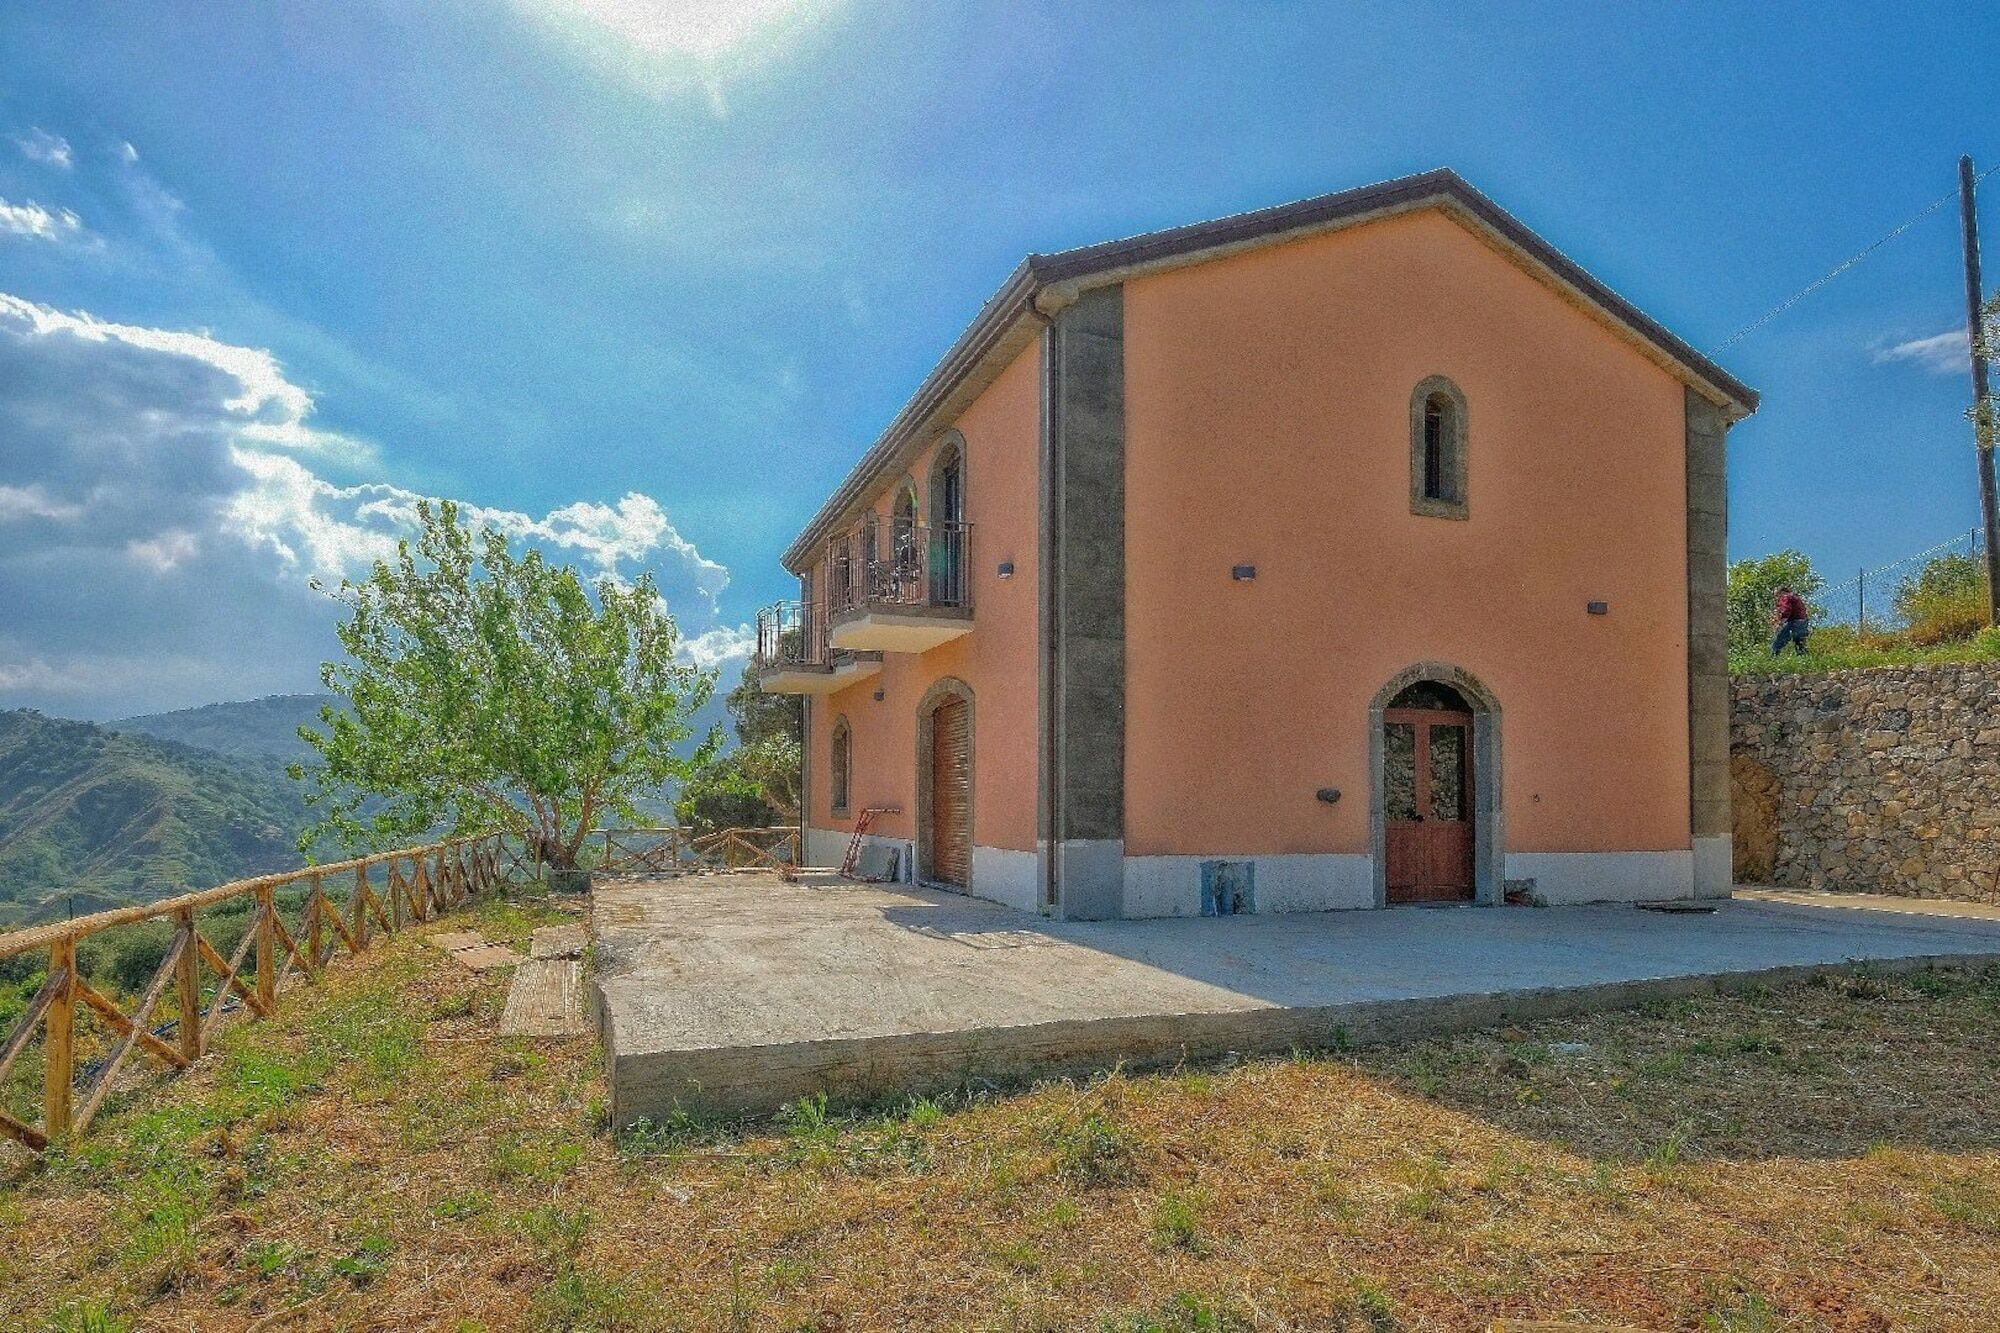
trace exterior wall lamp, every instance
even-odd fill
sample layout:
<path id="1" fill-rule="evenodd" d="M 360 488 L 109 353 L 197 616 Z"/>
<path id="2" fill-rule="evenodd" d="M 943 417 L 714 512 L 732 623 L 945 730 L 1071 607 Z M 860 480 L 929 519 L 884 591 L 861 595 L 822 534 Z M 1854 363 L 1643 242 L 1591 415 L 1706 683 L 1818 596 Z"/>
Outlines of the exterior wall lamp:
<path id="1" fill-rule="evenodd" d="M 1239 564 L 1232 567 L 1231 578 L 1235 581 L 1253 581 L 1257 575 L 1257 569 L 1255 565 L 1249 564 Z"/>
<path id="2" fill-rule="evenodd" d="M 1009 560 L 999 562 L 996 572 L 997 577 L 1004 580 L 1012 577 L 1015 571 L 1014 561 Z"/>

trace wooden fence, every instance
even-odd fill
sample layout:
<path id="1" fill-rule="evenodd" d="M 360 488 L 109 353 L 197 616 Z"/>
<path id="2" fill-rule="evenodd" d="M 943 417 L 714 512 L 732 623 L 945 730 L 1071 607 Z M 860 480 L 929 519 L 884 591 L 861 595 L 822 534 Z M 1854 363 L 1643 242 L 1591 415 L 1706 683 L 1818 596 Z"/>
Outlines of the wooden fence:
<path id="1" fill-rule="evenodd" d="M 337 948 L 356 955 L 368 947 L 373 927 L 387 934 L 456 907 L 501 879 L 502 836 L 484 835 L 252 879 L 150 903 L 0 935 L 0 960 L 45 949 L 48 956 L 45 980 L 0 1046 L 0 1085 L 40 1029 L 43 1070 L 40 1124 L 31 1124 L 0 1108 L 0 1133 L 37 1150 L 84 1132 L 107 1098 L 127 1057 L 140 1050 L 176 1071 L 201 1057 L 222 1014 L 235 1003 L 261 1018 L 275 1012 L 281 984 L 295 968 L 314 980 Z M 173 922 L 173 937 L 151 982 L 129 1013 L 82 977 L 77 967 L 78 943 L 109 929 L 157 920 Z M 201 932 L 198 912 L 245 897 L 254 900 L 253 918 L 231 957 L 225 959 Z M 93 1014 L 116 1043 L 77 1086 L 77 1039 L 79 1014 Z M 299 921 L 288 927 L 276 899 L 277 890 L 300 884 L 308 886 Z M 170 1042 L 154 1029 L 153 1016 L 170 990 L 177 1012 Z M 327 885 L 353 877 L 344 909 L 327 894 Z M 204 1001 L 204 968 L 215 977 L 211 999 Z"/>
<path id="2" fill-rule="evenodd" d="M 796 825 L 759 828 L 729 828 L 698 835 L 679 827 L 601 829 L 587 839 L 579 857 L 587 869 L 611 875 L 664 874 L 706 869 L 768 869 L 782 871 L 800 864 L 800 834 Z M 521 869 L 539 877 L 541 866 L 530 858 L 515 862 Z"/>

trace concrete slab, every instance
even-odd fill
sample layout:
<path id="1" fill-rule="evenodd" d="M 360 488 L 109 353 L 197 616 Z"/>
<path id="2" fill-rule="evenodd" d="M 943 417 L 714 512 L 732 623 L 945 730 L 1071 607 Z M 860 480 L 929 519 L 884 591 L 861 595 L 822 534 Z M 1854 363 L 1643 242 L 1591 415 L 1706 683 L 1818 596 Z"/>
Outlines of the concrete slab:
<path id="1" fill-rule="evenodd" d="M 531 935 L 530 956 L 534 959 L 581 959 L 587 942 L 585 927 L 580 924 L 537 928 Z"/>
<path id="2" fill-rule="evenodd" d="M 500 1036 L 565 1038 L 583 1036 L 589 1031 L 583 1001 L 582 964 L 576 960 L 531 958 L 518 965 L 498 1027 Z"/>
<path id="3" fill-rule="evenodd" d="M 758 1112 L 818 1090 L 842 1099 L 1132 1065 L 1447 1031 L 1784 981 L 1863 960 L 1883 970 L 2000 960 L 2000 921 L 1844 909 L 1775 901 L 1723 901 L 1713 914 L 1658 914 L 1620 905 L 1553 908 L 1477 907 L 1097 922 L 1050 922 L 957 895 L 898 885 L 784 884 L 774 874 L 751 886 L 742 876 L 599 886 L 592 910 L 597 953 L 594 1000 L 610 1066 L 613 1121 L 620 1125 L 682 1107 Z"/>
<path id="4" fill-rule="evenodd" d="M 522 961 L 522 956 L 517 952 L 502 945 L 482 944 L 476 947 L 453 950 L 449 956 L 473 972 L 483 972 L 516 965 Z"/>

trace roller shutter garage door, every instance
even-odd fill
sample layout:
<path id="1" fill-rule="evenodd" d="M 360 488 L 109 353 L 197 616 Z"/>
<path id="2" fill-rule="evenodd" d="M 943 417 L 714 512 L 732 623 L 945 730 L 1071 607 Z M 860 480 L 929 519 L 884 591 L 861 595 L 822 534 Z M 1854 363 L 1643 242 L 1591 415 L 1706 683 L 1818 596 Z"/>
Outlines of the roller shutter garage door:
<path id="1" fill-rule="evenodd" d="M 932 877 L 937 881 L 963 888 L 969 885 L 971 854 L 971 759 L 970 708 L 964 699 L 950 699 L 939 705 L 932 717 L 932 761 L 930 849 Z"/>

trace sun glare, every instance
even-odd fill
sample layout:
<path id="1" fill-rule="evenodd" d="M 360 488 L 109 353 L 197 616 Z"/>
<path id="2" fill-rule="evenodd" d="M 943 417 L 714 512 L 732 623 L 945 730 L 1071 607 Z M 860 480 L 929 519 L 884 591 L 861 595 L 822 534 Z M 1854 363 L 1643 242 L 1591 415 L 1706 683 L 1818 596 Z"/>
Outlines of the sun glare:
<path id="1" fill-rule="evenodd" d="M 542 0 L 541 12 L 579 35 L 610 36 L 628 47 L 633 53 L 670 62 L 722 63 L 781 38 L 827 7 L 823 0 Z"/>

